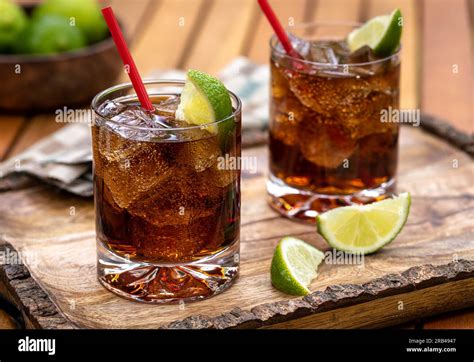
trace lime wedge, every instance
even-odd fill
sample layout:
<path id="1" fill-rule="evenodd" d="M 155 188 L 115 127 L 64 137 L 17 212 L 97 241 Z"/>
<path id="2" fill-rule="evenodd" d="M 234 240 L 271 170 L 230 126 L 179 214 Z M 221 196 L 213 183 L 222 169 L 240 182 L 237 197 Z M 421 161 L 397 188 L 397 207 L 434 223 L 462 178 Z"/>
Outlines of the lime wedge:
<path id="1" fill-rule="evenodd" d="M 411 198 L 409 193 L 403 193 L 397 197 L 380 201 L 367 205 L 359 205 L 336 208 L 320 215 L 317 218 L 318 231 L 323 237 L 333 248 L 350 253 L 357 253 L 366 254 L 373 253 L 389 243 L 396 237 L 403 227 L 406 222 L 409 213 L 411 202 Z"/>
<path id="2" fill-rule="evenodd" d="M 317 275 L 317 268 L 324 258 L 324 254 L 320 251 L 312 246 L 294 237 L 285 237 L 279 243 L 274 254 L 271 265 L 271 280 L 274 287 L 285 293 L 293 295 L 305 295 L 309 293 L 308 285 Z"/>
<path id="3" fill-rule="evenodd" d="M 232 105 L 229 93 L 221 81 L 205 73 L 195 70 L 188 70 L 187 77 L 185 85 L 181 95 L 180 103 L 176 111 L 176 118 L 195 125 L 205 125 L 228 117 L 233 113 Z M 216 125 L 208 125 L 205 129 L 213 133 L 217 133 L 218 129 Z"/>
<path id="4" fill-rule="evenodd" d="M 397 8 L 389 15 L 378 16 L 371 19 L 359 28 L 352 31 L 348 36 L 347 40 L 350 50 L 353 52 L 366 45 L 372 49 L 377 56 L 388 56 L 394 52 L 399 46 L 402 32 L 403 22 L 401 11 Z"/>

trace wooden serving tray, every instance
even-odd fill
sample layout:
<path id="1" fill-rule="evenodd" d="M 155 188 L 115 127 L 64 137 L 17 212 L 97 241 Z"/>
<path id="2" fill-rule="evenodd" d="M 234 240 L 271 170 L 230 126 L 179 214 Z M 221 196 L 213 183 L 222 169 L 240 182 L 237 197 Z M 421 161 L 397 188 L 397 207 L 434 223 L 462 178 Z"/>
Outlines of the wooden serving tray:
<path id="1" fill-rule="evenodd" d="M 151 305 L 125 300 L 105 290 L 96 280 L 94 218 L 92 201 L 61 193 L 46 186 L 36 186 L 0 194 L 0 255 L 12 255 L 16 249 L 23 258 L 22 263 L 0 265 L 0 293 L 19 309 L 23 325 L 29 328 L 322 328 L 345 328 L 378 327 L 396 324 L 433 314 L 474 305 L 474 238 L 473 234 L 474 204 L 473 163 L 468 154 L 472 149 L 472 138 L 457 133 L 442 123 L 426 118 L 424 124 L 425 130 L 408 126 L 402 127 L 398 179 L 398 192 L 410 191 L 412 195 L 412 208 L 407 224 L 395 241 L 376 254 L 366 257 L 364 266 L 324 264 L 319 267 L 319 275 L 311 285 L 312 293 L 304 298 L 285 295 L 271 287 L 269 269 L 275 246 L 281 237 L 291 235 L 301 238 L 322 250 L 330 250 L 313 226 L 290 221 L 279 216 L 266 203 L 265 174 L 267 167 L 267 151 L 265 146 L 246 148 L 243 156 L 257 156 L 259 168 L 256 174 L 243 171 L 242 193 L 241 274 L 235 285 L 222 294 L 207 300 L 181 305 Z M 426 133 L 427 129 L 443 133 L 450 143 Z"/>

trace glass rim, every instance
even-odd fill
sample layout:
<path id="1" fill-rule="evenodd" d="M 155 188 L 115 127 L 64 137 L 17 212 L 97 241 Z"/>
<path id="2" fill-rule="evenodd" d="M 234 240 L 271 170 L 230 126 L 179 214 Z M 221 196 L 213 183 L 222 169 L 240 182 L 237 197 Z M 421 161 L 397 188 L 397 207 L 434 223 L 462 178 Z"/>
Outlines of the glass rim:
<path id="1" fill-rule="evenodd" d="M 333 64 L 317 62 L 298 58 L 289 55 L 283 50 L 278 50 L 276 47 L 280 42 L 275 33 L 271 35 L 269 43 L 272 54 L 276 53 L 280 56 L 305 64 L 321 67 L 330 67 L 332 68 L 341 66 L 344 67 L 358 67 L 372 65 L 388 61 L 400 54 L 402 46 L 400 45 L 394 53 L 386 57 L 367 62 L 353 63 L 343 63 Z M 363 23 L 352 21 L 328 21 L 326 22 L 305 22 L 284 28 L 288 34 L 292 34 L 291 29 L 300 28 L 308 28 L 312 26 L 351 26 L 355 27 L 363 25 Z"/>
<path id="2" fill-rule="evenodd" d="M 107 123 L 111 123 L 118 126 L 136 130 L 161 132 L 166 131 L 166 132 L 187 131 L 198 129 L 204 129 L 209 126 L 217 125 L 241 114 L 242 103 L 239 97 L 234 93 L 226 88 L 229 93 L 231 100 L 234 99 L 237 106 L 230 115 L 222 119 L 200 125 L 195 125 L 188 127 L 181 127 L 159 128 L 147 127 L 143 126 L 129 125 L 109 119 L 98 113 L 98 108 L 108 99 L 106 98 L 99 102 L 103 97 L 118 91 L 126 89 L 130 89 L 135 90 L 131 82 L 126 82 L 109 87 L 95 95 L 91 102 L 91 108 L 96 116 L 103 120 Z M 144 85 L 152 85 L 185 86 L 185 80 L 173 79 L 152 79 L 143 79 Z M 108 100 L 113 100 L 113 98 Z"/>

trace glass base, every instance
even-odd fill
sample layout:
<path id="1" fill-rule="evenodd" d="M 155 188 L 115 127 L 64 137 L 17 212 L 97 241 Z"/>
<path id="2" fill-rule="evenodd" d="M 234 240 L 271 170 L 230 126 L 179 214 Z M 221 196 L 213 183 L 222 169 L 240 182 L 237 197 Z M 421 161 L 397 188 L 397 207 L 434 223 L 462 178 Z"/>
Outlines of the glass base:
<path id="1" fill-rule="evenodd" d="M 376 188 L 364 190 L 354 194 L 342 195 L 338 195 L 320 194 L 305 190 L 301 190 L 287 185 L 283 181 L 271 174 L 267 181 L 267 191 L 271 207 L 287 218 L 304 221 L 310 223 L 314 223 L 315 219 L 318 214 L 337 207 L 358 204 L 367 204 L 387 198 L 393 195 L 395 188 L 395 179 L 393 178 Z"/>
<path id="2" fill-rule="evenodd" d="M 235 242 L 225 249 L 215 254 L 196 261 L 192 261 L 188 263 L 158 264 L 128 260 L 113 253 L 97 240 L 98 259 L 97 264 L 99 282 L 107 289 L 120 296 L 142 302 L 153 303 L 172 303 L 187 302 L 205 299 L 220 293 L 230 287 L 237 278 L 239 269 L 239 243 Z"/>

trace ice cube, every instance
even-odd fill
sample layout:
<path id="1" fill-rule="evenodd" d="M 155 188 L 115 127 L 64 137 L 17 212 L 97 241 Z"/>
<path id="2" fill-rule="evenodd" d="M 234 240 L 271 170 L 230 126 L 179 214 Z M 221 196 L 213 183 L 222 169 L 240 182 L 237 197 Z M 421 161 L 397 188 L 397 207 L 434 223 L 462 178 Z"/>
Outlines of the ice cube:
<path id="1" fill-rule="evenodd" d="M 272 137 L 282 142 L 287 145 L 292 146 L 297 144 L 299 140 L 298 137 L 298 128 L 297 123 L 293 121 L 289 121 L 288 116 L 280 113 L 273 114 L 272 124 L 270 130 Z"/>
<path id="2" fill-rule="evenodd" d="M 108 127 L 123 137 L 130 139 L 147 141 L 145 140 L 154 140 L 164 138 L 168 135 L 166 132 L 160 133 L 161 129 L 169 128 L 164 117 L 160 116 L 145 110 L 139 106 L 131 106 L 129 105 L 119 113 L 110 118 L 113 122 L 106 123 Z"/>
<path id="3" fill-rule="evenodd" d="M 127 106 L 121 103 L 115 101 L 107 100 L 99 106 L 97 112 L 102 116 L 108 118 L 110 118 L 117 115 L 123 111 Z"/>
<path id="4" fill-rule="evenodd" d="M 308 59 L 314 62 L 327 64 L 332 65 L 339 65 L 339 58 L 336 53 L 331 47 L 318 45 L 317 44 L 313 44 L 310 49 L 310 58 Z"/>
<path id="5" fill-rule="evenodd" d="M 299 142 L 298 133 L 298 124 L 304 120 L 307 113 L 306 109 L 291 93 L 286 97 L 271 103 L 271 109 L 272 119 L 271 130 L 272 136 L 287 145 L 294 145 Z"/>
<path id="6" fill-rule="evenodd" d="M 216 249 L 224 240 L 224 232 L 223 223 L 220 221 L 223 216 L 217 213 L 207 216 L 199 216 L 195 218 L 191 218 L 189 222 L 185 223 L 175 223 L 178 219 L 177 214 L 169 215 L 168 221 L 172 223 L 158 225 L 153 223 L 148 219 L 137 217 L 132 217 L 128 224 L 130 229 L 131 241 L 139 254 L 145 255 L 149 258 L 160 259 L 166 261 L 182 261 L 195 255 L 204 249 Z"/>
<path id="7" fill-rule="evenodd" d="M 289 38 L 293 47 L 303 58 L 307 58 L 307 57 L 310 53 L 311 43 L 307 40 L 298 37 L 293 34 L 289 33 Z M 284 52 L 283 48 L 282 51 Z"/>
<path id="8" fill-rule="evenodd" d="M 219 156 L 221 156 L 221 152 L 217 136 L 209 136 L 209 134 L 206 130 L 193 129 L 191 133 L 199 132 L 207 137 L 196 138 L 194 141 L 187 142 L 183 142 L 180 146 L 176 148 L 176 162 L 187 167 L 196 172 L 202 172 L 217 162 Z M 183 132 L 189 133 L 189 131 L 185 131 Z"/>
<path id="9" fill-rule="evenodd" d="M 90 128 L 92 128 L 92 146 L 93 160 L 94 174 L 100 177 L 103 177 L 104 168 L 104 164 L 103 157 L 101 154 L 100 149 L 100 138 L 101 126 L 94 125 Z"/>
<path id="10" fill-rule="evenodd" d="M 270 104 L 271 109 L 270 111 L 272 119 L 271 130 L 273 137 L 288 145 L 294 145 L 298 143 L 297 128 L 297 124 L 304 119 L 307 110 L 294 95 L 290 89 L 289 80 L 290 76 L 284 72 L 285 71 L 272 63 L 272 89 L 271 94 L 272 98 Z"/>
<path id="11" fill-rule="evenodd" d="M 363 89 L 367 86 L 363 80 L 359 81 L 356 79 L 352 80 L 347 78 L 329 76 L 331 77 L 309 75 L 307 74 L 297 73 L 289 81 L 291 90 L 301 103 L 315 112 L 325 116 L 333 116 L 337 107 L 338 108 L 344 97 L 354 89 Z"/>
<path id="12" fill-rule="evenodd" d="M 326 53 L 324 50 L 324 48 L 318 45 L 312 45 L 310 51 L 310 57 L 308 57 L 308 60 L 315 62 L 322 63 L 327 63 Z"/>
<path id="13" fill-rule="evenodd" d="M 338 124 L 338 121 L 333 119 L 320 117 L 314 113 L 312 117 L 308 117 L 299 127 L 299 142 L 301 151 L 306 159 L 318 166 L 332 169 L 340 166 L 345 160 L 350 158 L 356 148 L 356 142 L 348 135 L 344 131 Z"/>
<path id="14" fill-rule="evenodd" d="M 98 181 L 96 185 L 96 191 L 101 197 L 101 203 L 98 205 L 101 222 L 102 230 L 107 236 L 120 240 L 127 240 L 127 228 L 123 226 L 127 224 L 127 212 L 117 205 L 109 189 L 103 181 Z"/>
<path id="15" fill-rule="evenodd" d="M 310 60 L 319 63 L 323 63 L 335 65 L 340 64 L 349 51 L 343 42 L 337 41 L 313 41 L 310 46 L 310 50 L 308 60 Z"/>
<path id="16" fill-rule="evenodd" d="M 224 214 L 225 200 L 227 188 L 217 187 L 214 183 L 215 178 L 210 178 L 210 174 L 197 173 L 185 167 L 173 165 L 173 182 L 162 183 L 158 187 L 134 202 L 128 207 L 131 217 L 129 224 L 131 228 L 135 245 L 141 253 L 157 258 L 164 257 L 177 259 L 195 254 L 205 247 L 218 246 L 224 239 L 223 229 L 225 213 Z"/>
<path id="17" fill-rule="evenodd" d="M 324 49 L 328 62 L 332 65 L 337 65 L 339 62 L 339 60 L 334 51 L 331 47 L 325 47 Z"/>
<path id="18" fill-rule="evenodd" d="M 156 125 L 153 121 L 153 114 L 137 106 L 129 106 L 128 108 L 116 115 L 110 118 L 116 122 L 124 125 L 146 127 L 153 127 Z"/>
<path id="19" fill-rule="evenodd" d="M 350 66 L 349 68 L 352 73 L 359 76 L 370 76 L 382 74 L 388 71 L 393 65 L 391 61 L 383 60 L 379 57 L 375 55 L 372 49 L 367 46 L 363 46 L 354 52 L 349 54 L 345 60 L 346 64 L 354 64 L 367 63 L 362 65 Z"/>
<path id="20" fill-rule="evenodd" d="M 205 190 L 200 179 L 196 179 L 195 174 L 184 167 L 178 166 L 173 166 L 173 181 L 160 184 L 154 189 L 137 199 L 128 207 L 128 211 L 133 215 L 139 216 L 146 219 L 151 223 L 157 225 L 180 225 L 189 223 L 191 220 L 201 216 L 209 216 L 213 211 L 213 205 L 218 202 L 216 198 L 208 197 L 207 193 L 203 193 Z M 200 203 L 198 199 L 202 192 L 202 198 Z M 206 199 L 211 202 L 206 203 L 202 202 Z"/>
<path id="21" fill-rule="evenodd" d="M 128 207 L 132 202 L 168 180 L 172 173 L 171 166 L 173 162 L 173 157 L 170 151 L 172 144 L 147 142 L 140 142 L 124 138 L 109 129 L 105 127 L 101 127 L 99 133 L 98 147 L 100 164 L 102 165 L 102 171 L 104 182 L 108 187 L 116 203 L 122 208 Z"/>
<path id="22" fill-rule="evenodd" d="M 362 47 L 353 52 L 348 53 L 345 57 L 344 62 L 348 64 L 365 63 L 369 61 L 370 60 L 369 58 L 372 52 L 371 48 L 366 45 Z"/>
<path id="23" fill-rule="evenodd" d="M 368 91 L 356 90 L 349 93 L 341 100 L 340 105 L 336 111 L 337 118 L 341 121 L 341 125 L 347 130 L 353 139 L 358 139 L 371 134 L 385 132 L 393 128 L 393 123 L 385 123 L 381 122 L 381 110 L 395 106 L 395 99 L 392 95 L 387 93 L 369 89 Z"/>
<path id="24" fill-rule="evenodd" d="M 289 84 L 286 76 L 283 70 L 273 62 L 271 62 L 271 94 L 273 98 L 281 98 L 285 97 L 289 93 L 291 93 L 289 89 Z"/>
<path id="25" fill-rule="evenodd" d="M 177 109 L 180 102 L 180 97 L 178 96 L 172 96 L 158 103 L 155 103 L 154 106 L 155 110 L 155 114 L 166 117 L 174 117 Z"/>
<path id="26" fill-rule="evenodd" d="M 237 179 L 239 170 L 232 167 L 236 164 L 231 161 L 227 163 L 217 163 L 213 165 L 199 175 L 209 184 L 209 186 L 215 190 L 218 188 L 224 188 L 228 186 Z"/>

